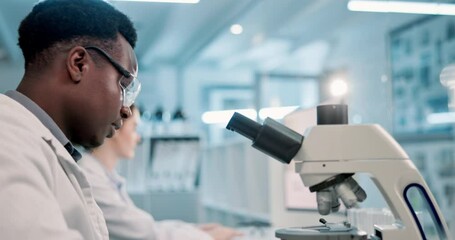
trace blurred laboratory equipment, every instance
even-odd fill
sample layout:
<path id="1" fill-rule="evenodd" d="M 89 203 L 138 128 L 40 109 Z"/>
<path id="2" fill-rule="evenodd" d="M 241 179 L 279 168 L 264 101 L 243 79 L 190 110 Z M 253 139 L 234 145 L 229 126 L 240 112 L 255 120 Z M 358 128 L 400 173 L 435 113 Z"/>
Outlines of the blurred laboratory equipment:
<path id="1" fill-rule="evenodd" d="M 172 136 L 166 137 L 155 137 L 151 138 L 151 153 L 150 166 L 148 171 L 149 175 L 148 186 L 148 190 L 153 191 L 171 192 L 192 191 L 196 189 L 196 179 L 198 172 L 198 165 L 200 148 L 199 137 L 193 136 Z"/>
<path id="2" fill-rule="evenodd" d="M 448 94 L 449 100 L 448 105 L 449 109 L 454 110 L 455 108 L 455 64 L 451 64 L 445 67 L 444 67 L 440 74 L 440 83 L 448 89 Z"/>

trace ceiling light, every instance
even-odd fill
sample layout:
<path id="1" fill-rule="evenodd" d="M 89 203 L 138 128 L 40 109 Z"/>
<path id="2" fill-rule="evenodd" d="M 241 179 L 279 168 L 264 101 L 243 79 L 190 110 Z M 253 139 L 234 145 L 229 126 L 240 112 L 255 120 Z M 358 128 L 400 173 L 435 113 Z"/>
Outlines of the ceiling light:
<path id="1" fill-rule="evenodd" d="M 243 31 L 243 27 L 239 24 L 233 24 L 230 28 L 230 30 L 232 34 L 237 35 L 241 34 Z"/>
<path id="2" fill-rule="evenodd" d="M 420 14 L 443 15 L 455 15 L 455 4 L 442 3 L 432 2 L 414 2 L 394 1 L 390 1 L 356 0 L 349 0 L 347 8 L 352 11 L 378 12 L 395 13 L 405 13 Z"/>
<path id="3" fill-rule="evenodd" d="M 112 0 L 110 1 L 121 2 L 152 2 L 169 3 L 178 3 L 191 4 L 195 4 L 199 2 L 201 0 Z"/>
<path id="4" fill-rule="evenodd" d="M 332 95 L 332 96 L 337 97 L 342 96 L 346 94 L 348 89 L 347 82 L 342 79 L 338 78 L 338 79 L 333 80 L 331 84 L 330 85 L 330 91 Z"/>

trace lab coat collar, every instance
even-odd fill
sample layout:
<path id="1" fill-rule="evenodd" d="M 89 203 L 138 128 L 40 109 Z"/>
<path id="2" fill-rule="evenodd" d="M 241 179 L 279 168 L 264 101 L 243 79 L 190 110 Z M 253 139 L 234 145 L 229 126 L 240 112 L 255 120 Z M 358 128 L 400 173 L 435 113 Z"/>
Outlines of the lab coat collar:
<path id="1" fill-rule="evenodd" d="M 13 106 L 17 111 L 15 112 L 23 121 L 27 123 L 26 127 L 28 128 L 27 130 L 31 132 L 40 136 L 44 141 L 48 143 L 58 157 L 60 163 L 65 170 L 65 172 L 70 173 L 74 172 L 74 174 L 77 179 L 71 179 L 73 186 L 79 182 L 81 188 L 87 187 L 90 188 L 88 182 L 83 174 L 81 170 L 74 160 L 70 154 L 61 143 L 51 132 L 39 119 L 38 117 L 31 112 L 24 106 L 18 102 L 7 96 L 3 94 L 0 94 L 0 101 Z M 75 186 L 75 189 L 79 189 L 79 187 Z M 2 98 L 6 99 L 4 102 Z"/>
<path id="2" fill-rule="evenodd" d="M 17 91 L 11 90 L 5 93 L 5 95 L 16 101 L 28 110 L 39 119 L 44 126 L 49 129 L 49 130 L 55 137 L 65 148 L 70 154 L 75 161 L 79 160 L 81 157 L 81 155 L 68 139 L 52 118 L 38 105 L 32 100 L 23 94 Z"/>

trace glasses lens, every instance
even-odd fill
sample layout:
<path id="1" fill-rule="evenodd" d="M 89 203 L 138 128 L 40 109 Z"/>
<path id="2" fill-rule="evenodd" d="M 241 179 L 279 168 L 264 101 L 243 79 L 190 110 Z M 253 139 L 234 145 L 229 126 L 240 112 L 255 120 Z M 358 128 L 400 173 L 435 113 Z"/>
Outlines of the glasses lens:
<path id="1" fill-rule="evenodd" d="M 123 90 L 124 94 L 123 100 L 123 104 L 125 107 L 129 107 L 133 104 L 141 89 L 141 83 L 138 81 L 136 77 L 132 77 L 128 78 L 123 77 L 120 81 L 120 84 Z"/>

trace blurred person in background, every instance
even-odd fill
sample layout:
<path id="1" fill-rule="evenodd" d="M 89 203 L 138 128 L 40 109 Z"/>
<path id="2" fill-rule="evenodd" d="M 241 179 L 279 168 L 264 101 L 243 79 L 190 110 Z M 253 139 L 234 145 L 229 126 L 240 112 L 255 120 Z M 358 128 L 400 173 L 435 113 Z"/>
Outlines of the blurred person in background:
<path id="1" fill-rule="evenodd" d="M 109 233 L 110 239 L 138 239 L 177 240 L 228 240 L 240 235 L 236 230 L 217 224 L 208 224 L 196 225 L 174 220 L 159 221 L 155 221 L 151 215 L 135 206 L 133 202 L 127 193 L 125 179 L 116 173 L 115 167 L 121 159 L 133 159 L 135 154 L 135 149 L 140 140 L 140 135 L 137 133 L 136 128 L 140 120 L 140 115 L 138 110 L 133 104 L 132 109 L 132 117 L 125 120 L 123 125 L 111 139 L 107 139 L 103 145 L 92 150 L 84 155 L 82 159 L 79 163 L 86 175 L 91 185 L 95 200 L 100 207 L 105 217 Z"/>

